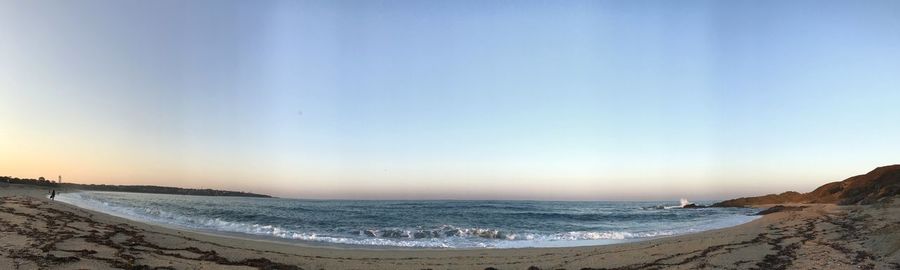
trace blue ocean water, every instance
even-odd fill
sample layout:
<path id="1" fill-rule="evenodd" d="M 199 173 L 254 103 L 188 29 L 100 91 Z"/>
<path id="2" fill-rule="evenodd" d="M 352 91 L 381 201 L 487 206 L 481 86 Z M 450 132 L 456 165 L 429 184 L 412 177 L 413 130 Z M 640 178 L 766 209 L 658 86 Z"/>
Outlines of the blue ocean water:
<path id="1" fill-rule="evenodd" d="M 525 201 L 371 201 L 220 197 L 81 191 L 59 194 L 57 200 L 90 209 L 144 222 L 210 232 L 236 233 L 310 243 L 322 243 L 363 246 L 442 248 L 498 248 L 572 246 L 606 244 L 682 234 L 738 225 L 756 218 L 750 215 L 754 210 L 741 208 L 719 208 L 685 209 L 679 206 L 685 202 L 594 202 Z"/>

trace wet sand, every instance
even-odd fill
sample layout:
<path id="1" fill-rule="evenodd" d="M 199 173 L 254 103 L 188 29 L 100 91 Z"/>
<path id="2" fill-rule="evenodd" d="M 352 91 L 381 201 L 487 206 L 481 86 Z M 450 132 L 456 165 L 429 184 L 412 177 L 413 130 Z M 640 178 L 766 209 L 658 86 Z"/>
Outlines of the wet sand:
<path id="1" fill-rule="evenodd" d="M 211 235 L 150 225 L 83 209 L 46 199 L 47 190 L 29 186 L 2 185 L 0 192 L 0 269 L 100 269 L 117 268 L 140 269 L 900 269 L 900 199 L 892 203 L 864 206 L 843 206 L 814 204 L 791 207 L 740 226 L 692 234 L 632 243 L 588 247 L 456 250 L 382 250 L 315 247 Z"/>

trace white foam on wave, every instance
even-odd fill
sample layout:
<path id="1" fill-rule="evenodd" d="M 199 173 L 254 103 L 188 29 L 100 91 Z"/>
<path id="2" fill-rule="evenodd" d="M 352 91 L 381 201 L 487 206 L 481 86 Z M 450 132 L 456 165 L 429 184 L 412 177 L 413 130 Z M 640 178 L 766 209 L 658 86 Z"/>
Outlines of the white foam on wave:
<path id="1" fill-rule="evenodd" d="M 674 209 L 683 208 L 687 205 L 692 203 L 687 199 L 685 198 L 681 198 L 679 201 L 679 205 L 675 206 L 658 206 L 655 208 L 660 209 Z"/>
<path id="2" fill-rule="evenodd" d="M 449 225 L 442 226 L 440 230 L 450 230 L 457 231 L 459 235 L 433 238 L 414 239 L 412 231 L 403 231 L 404 238 L 367 237 L 361 231 L 359 236 L 339 236 L 291 230 L 279 226 L 228 221 L 218 218 L 205 218 L 175 214 L 158 208 L 139 208 L 120 205 L 101 200 L 87 192 L 58 193 L 57 200 L 80 207 L 138 221 L 194 229 L 254 235 L 304 241 L 367 246 L 383 246 L 421 248 L 511 248 L 534 247 L 558 247 L 608 244 L 689 233 L 733 226 L 748 222 L 758 217 L 740 215 L 688 228 L 668 229 L 645 232 L 613 231 L 575 231 L 550 234 L 522 233 L 505 233 L 501 235 L 498 230 L 482 228 L 459 228 Z M 498 237 L 483 237 L 487 233 Z"/>

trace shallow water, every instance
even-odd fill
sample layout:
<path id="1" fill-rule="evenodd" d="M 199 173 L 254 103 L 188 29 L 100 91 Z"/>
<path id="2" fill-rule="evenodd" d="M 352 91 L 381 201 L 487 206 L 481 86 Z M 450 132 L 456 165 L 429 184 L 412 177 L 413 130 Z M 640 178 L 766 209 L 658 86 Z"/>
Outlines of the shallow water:
<path id="1" fill-rule="evenodd" d="M 145 222 L 214 232 L 237 233 L 296 241 L 304 241 L 365 246 L 443 248 L 491 248 L 573 246 L 607 244 L 689 233 L 737 225 L 755 219 L 752 209 L 726 208 L 681 209 L 679 202 L 566 202 L 544 201 L 368 201 L 217 197 L 86 191 L 58 194 L 57 200 L 90 209 Z"/>

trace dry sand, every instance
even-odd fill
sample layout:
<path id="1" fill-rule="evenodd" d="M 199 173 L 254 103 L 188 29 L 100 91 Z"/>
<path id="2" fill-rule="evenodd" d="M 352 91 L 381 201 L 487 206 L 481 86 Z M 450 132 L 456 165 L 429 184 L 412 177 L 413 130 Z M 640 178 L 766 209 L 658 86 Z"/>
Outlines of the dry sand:
<path id="1" fill-rule="evenodd" d="M 806 208 L 770 214 L 747 224 L 718 230 L 633 243 L 588 247 L 507 249 L 451 250 L 377 250 L 316 247 L 216 236 L 149 225 L 46 200 L 46 190 L 28 186 L 7 185 L 0 188 L 0 269 L 96 269 L 119 268 L 150 269 L 474 269 L 824 269 L 900 269 L 900 203 L 862 206 L 810 205 Z"/>

